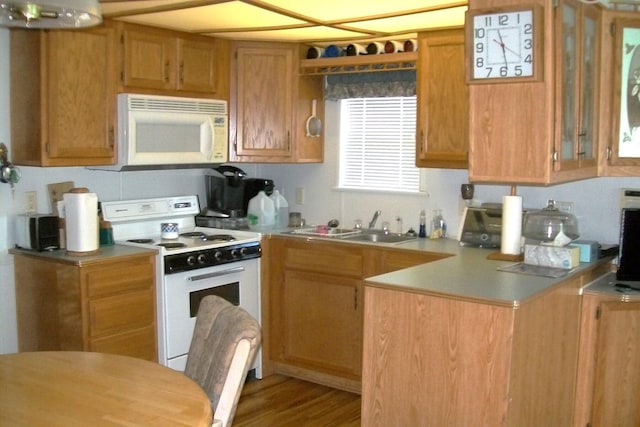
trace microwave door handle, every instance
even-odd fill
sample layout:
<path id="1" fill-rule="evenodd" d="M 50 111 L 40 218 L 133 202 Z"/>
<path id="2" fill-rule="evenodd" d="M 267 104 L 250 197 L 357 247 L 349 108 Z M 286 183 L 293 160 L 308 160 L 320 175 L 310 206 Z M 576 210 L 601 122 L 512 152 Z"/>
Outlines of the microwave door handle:
<path id="1" fill-rule="evenodd" d="M 216 134 L 215 131 L 214 122 L 211 116 L 209 116 L 208 119 L 208 123 L 212 137 L 210 141 L 209 150 L 207 154 L 207 159 L 211 161 L 213 157 L 214 151 Z"/>

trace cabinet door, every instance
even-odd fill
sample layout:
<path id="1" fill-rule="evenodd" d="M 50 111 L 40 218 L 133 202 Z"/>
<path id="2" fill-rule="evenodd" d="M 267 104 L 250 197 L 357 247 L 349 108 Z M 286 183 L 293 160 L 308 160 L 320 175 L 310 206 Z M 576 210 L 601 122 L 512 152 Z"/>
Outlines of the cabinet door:
<path id="1" fill-rule="evenodd" d="M 123 85 L 128 87 L 167 90 L 176 89 L 176 39 L 165 34 L 159 33 L 150 29 L 141 30 L 139 29 L 125 28 L 122 33 L 123 53 Z"/>
<path id="2" fill-rule="evenodd" d="M 361 280 L 336 276 L 298 271 L 287 271 L 284 275 L 282 309 L 283 332 L 282 355 L 285 360 L 294 364 L 332 374 L 336 374 L 355 379 L 360 378 L 361 364 L 362 322 Z"/>
<path id="3" fill-rule="evenodd" d="M 115 44 L 112 31 L 108 28 L 99 28 L 86 31 L 46 31 L 44 49 L 46 82 L 42 96 L 47 107 L 43 114 L 43 123 L 45 130 L 43 134 L 43 166 L 60 166 L 109 164 L 114 162 L 114 134 L 115 94 L 112 75 Z"/>
<path id="4" fill-rule="evenodd" d="M 556 136 L 556 145 L 554 149 L 554 171 L 560 171 L 595 166 L 596 141 L 597 135 L 597 118 L 595 114 L 599 68 L 598 54 L 599 38 L 599 15 L 596 9 L 584 6 L 573 0 L 564 0 L 557 9 L 558 36 L 558 61 L 557 78 L 559 85 L 557 110 L 559 115 L 558 120 L 559 125 Z"/>
<path id="5" fill-rule="evenodd" d="M 292 152 L 291 146 L 293 109 L 292 111 L 294 80 L 293 47 L 248 47 L 239 46 L 236 51 L 235 89 L 236 99 L 235 136 L 235 153 L 241 160 L 243 156 L 257 157 L 266 160 L 290 160 Z"/>
<path id="6" fill-rule="evenodd" d="M 640 55 L 640 19 L 632 18 L 628 15 L 619 16 L 613 15 L 607 15 L 610 19 L 602 25 L 612 29 L 611 34 L 603 34 L 604 43 L 610 42 L 613 49 L 612 55 L 603 49 L 603 58 L 611 58 L 611 66 L 607 70 L 613 74 L 613 78 L 605 73 L 602 77 L 603 84 L 605 88 L 611 85 L 610 92 L 612 96 L 612 108 L 604 102 L 600 111 L 604 114 L 611 114 L 612 129 L 610 135 L 611 145 L 604 150 L 607 157 L 605 171 L 607 176 L 640 176 L 640 99 L 638 95 L 640 87 L 640 81 L 637 76 L 638 71 L 637 62 Z"/>
<path id="7" fill-rule="evenodd" d="M 178 39 L 178 74 L 177 89 L 183 91 L 188 91 L 208 93 L 216 93 L 217 89 L 216 61 L 218 58 L 216 46 L 212 39 L 210 42 L 185 39 Z"/>
<path id="8" fill-rule="evenodd" d="M 416 166 L 421 167 L 450 168 L 468 168 L 468 106 L 468 93 L 465 79 L 464 50 L 464 29 L 425 32 L 419 35 L 418 66 L 417 82 L 418 98 L 416 146 Z"/>
<path id="9" fill-rule="evenodd" d="M 617 425 L 634 426 L 640 425 L 640 407 L 637 402 L 640 394 L 640 363 L 638 363 L 638 354 L 640 354 L 640 302 L 611 302 L 602 302 L 600 306 L 600 314 L 596 355 L 596 363 L 592 418 L 590 425 L 597 426 L 613 426 Z"/>

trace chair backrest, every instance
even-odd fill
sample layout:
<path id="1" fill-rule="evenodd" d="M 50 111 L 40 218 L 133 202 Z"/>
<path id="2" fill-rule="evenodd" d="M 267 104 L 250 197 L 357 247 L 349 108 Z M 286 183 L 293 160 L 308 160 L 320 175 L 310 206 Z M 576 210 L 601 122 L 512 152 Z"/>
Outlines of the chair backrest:
<path id="1" fill-rule="evenodd" d="M 223 427 L 229 427 L 233 420 L 240 395 L 247 375 L 260 344 L 261 335 L 259 323 L 245 310 L 217 296 L 208 296 L 202 299 L 198 310 L 194 332 L 186 364 L 185 374 L 199 384 L 210 397 L 215 421 L 221 421 Z"/>

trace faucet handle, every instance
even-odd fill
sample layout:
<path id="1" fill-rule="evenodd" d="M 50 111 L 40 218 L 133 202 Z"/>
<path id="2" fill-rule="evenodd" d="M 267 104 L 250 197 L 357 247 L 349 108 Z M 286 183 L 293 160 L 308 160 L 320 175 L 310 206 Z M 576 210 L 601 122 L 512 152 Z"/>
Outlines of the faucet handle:
<path id="1" fill-rule="evenodd" d="M 362 229 L 362 220 L 358 219 L 355 220 L 354 229 Z"/>

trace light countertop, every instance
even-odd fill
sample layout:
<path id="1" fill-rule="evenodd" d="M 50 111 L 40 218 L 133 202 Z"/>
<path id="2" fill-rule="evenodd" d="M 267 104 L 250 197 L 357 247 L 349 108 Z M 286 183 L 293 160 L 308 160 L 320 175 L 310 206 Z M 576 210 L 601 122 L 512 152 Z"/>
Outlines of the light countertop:
<path id="1" fill-rule="evenodd" d="M 514 261 L 491 260 L 487 258 L 490 254 L 494 254 L 500 250 L 460 246 L 458 240 L 448 239 L 416 239 L 411 241 L 395 244 L 373 244 L 378 247 L 432 252 L 453 255 L 446 258 L 425 264 L 367 278 L 364 285 L 434 295 L 438 295 L 513 307 L 517 307 L 526 300 L 550 288 L 573 275 L 584 272 L 610 262 L 612 258 L 606 258 L 590 263 L 582 263 L 577 267 L 568 271 L 566 276 L 555 278 L 500 271 L 497 269 L 518 263 Z M 365 242 L 353 242 L 337 239 L 327 240 L 349 244 L 372 244 Z"/>

